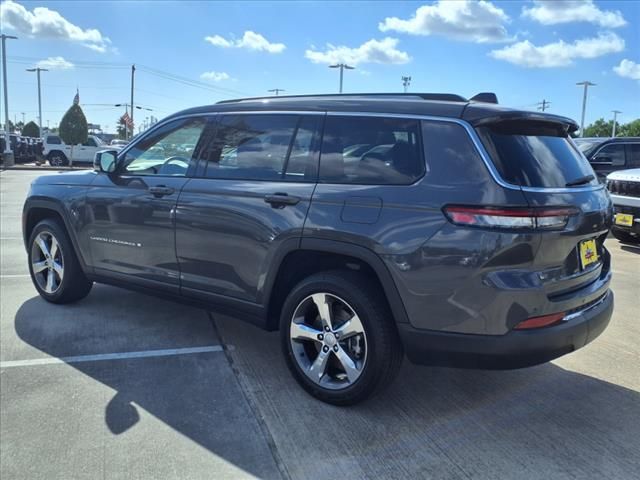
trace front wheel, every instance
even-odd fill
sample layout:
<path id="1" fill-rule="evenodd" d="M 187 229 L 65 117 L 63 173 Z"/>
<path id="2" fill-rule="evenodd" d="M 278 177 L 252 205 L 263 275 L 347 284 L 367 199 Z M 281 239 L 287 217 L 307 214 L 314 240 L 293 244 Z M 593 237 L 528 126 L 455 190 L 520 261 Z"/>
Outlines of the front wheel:
<path id="1" fill-rule="evenodd" d="M 65 154 L 59 151 L 54 151 L 49 153 L 47 157 L 50 165 L 58 167 L 61 166 L 67 166 L 69 162 Z"/>
<path id="2" fill-rule="evenodd" d="M 382 292 L 363 275 L 348 270 L 315 274 L 300 282 L 288 296 L 282 310 L 280 327 L 282 347 L 288 366 L 294 377 L 307 392 L 325 402 L 337 405 L 351 405 L 364 400 L 377 391 L 390 384 L 399 369 L 403 356 L 402 346 L 388 307 L 384 301 Z"/>
<path id="3" fill-rule="evenodd" d="M 47 301 L 60 304 L 73 302 L 82 299 L 89 293 L 92 287 L 92 282 L 88 280 L 81 268 L 70 240 L 65 230 L 56 220 L 46 219 L 37 224 L 30 235 L 28 254 L 29 271 L 34 285 L 41 296 Z"/>

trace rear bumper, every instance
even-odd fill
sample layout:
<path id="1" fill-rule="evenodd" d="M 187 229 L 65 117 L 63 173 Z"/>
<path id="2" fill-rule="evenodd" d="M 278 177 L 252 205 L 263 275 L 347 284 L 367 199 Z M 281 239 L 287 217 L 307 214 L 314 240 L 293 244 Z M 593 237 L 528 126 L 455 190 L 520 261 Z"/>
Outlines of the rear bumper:
<path id="1" fill-rule="evenodd" d="M 599 336 L 607 326 L 612 314 L 614 302 L 613 292 L 608 291 L 602 299 L 583 310 L 571 315 L 561 323 L 549 327 L 525 331 L 513 330 L 504 335 L 479 335 L 450 333 L 416 329 L 407 324 L 398 324 L 399 332 L 407 355 L 411 363 L 450 366 L 466 368 L 480 368 L 503 369 L 519 368 L 543 363 L 581 348 Z"/>

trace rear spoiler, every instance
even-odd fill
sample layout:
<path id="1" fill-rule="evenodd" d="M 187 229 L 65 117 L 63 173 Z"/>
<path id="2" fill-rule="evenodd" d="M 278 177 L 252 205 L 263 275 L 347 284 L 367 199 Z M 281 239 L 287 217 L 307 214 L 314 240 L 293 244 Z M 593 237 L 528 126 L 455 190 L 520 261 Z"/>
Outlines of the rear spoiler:
<path id="1" fill-rule="evenodd" d="M 510 121 L 528 121 L 559 125 L 563 127 L 569 135 L 579 129 L 579 125 L 573 120 L 567 117 L 556 115 L 533 112 L 521 111 L 503 111 L 492 115 L 482 116 L 478 116 L 474 118 L 468 118 L 468 120 L 474 127 Z"/>
<path id="2" fill-rule="evenodd" d="M 496 94 L 492 92 L 482 92 L 477 94 L 470 99 L 468 100 L 471 102 L 478 102 L 498 104 L 498 100 Z"/>

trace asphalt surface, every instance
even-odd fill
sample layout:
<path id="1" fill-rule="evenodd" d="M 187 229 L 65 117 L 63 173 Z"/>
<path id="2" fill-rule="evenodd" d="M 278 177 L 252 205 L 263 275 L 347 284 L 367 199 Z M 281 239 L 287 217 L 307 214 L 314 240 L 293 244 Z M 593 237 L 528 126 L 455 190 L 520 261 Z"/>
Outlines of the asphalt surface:
<path id="1" fill-rule="evenodd" d="M 492 479 L 625 479 L 640 478 L 640 249 L 606 240 L 613 255 L 615 310 L 610 327 L 588 347 L 545 365 L 516 371 L 472 371 L 414 366 L 405 361 L 397 381 L 383 394 L 357 407 L 341 408 L 324 405 L 305 394 L 290 376 L 281 356 L 277 333 L 267 333 L 231 318 L 98 284 L 87 298 L 71 306 L 54 306 L 40 300 L 29 278 L 20 228 L 22 204 L 30 181 L 42 172 L 4 171 L 0 175 L 0 479 L 158 479 L 163 478 L 209 479 L 270 478 L 297 479 L 377 478 Z"/>

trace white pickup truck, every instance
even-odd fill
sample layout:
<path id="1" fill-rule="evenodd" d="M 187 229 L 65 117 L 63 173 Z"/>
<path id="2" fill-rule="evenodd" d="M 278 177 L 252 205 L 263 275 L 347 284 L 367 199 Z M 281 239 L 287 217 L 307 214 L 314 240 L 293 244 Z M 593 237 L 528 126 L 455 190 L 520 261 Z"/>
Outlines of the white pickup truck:
<path id="1" fill-rule="evenodd" d="M 50 134 L 46 134 L 43 139 L 43 155 L 48 161 L 51 166 L 65 166 L 69 165 L 71 160 L 75 164 L 92 164 L 93 162 L 95 153 L 101 150 L 107 149 L 114 149 L 114 147 L 104 144 L 101 139 L 93 135 L 89 135 L 85 143 L 72 146 L 66 145 L 58 135 Z"/>

